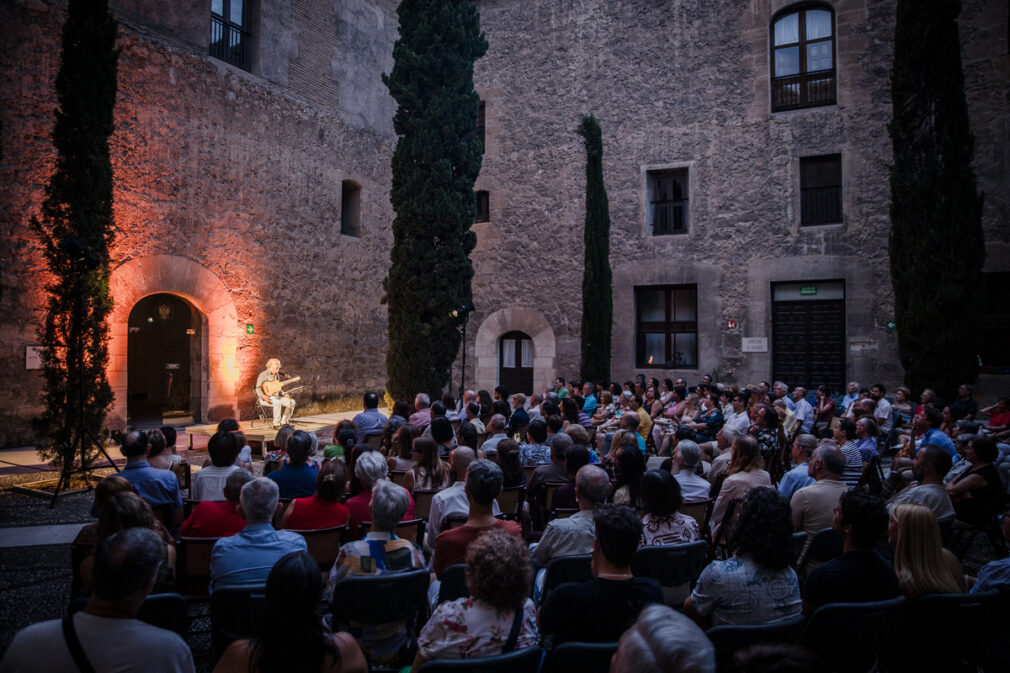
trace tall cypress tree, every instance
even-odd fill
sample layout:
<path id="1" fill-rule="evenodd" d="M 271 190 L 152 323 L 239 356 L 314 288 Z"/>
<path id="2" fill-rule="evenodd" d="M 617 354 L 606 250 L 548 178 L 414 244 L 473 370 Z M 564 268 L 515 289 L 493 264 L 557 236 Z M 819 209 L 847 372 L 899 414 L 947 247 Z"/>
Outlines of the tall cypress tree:
<path id="1" fill-rule="evenodd" d="M 85 449 L 83 460 L 85 466 L 95 455 L 97 447 L 76 435 L 81 425 L 101 437 L 107 410 L 114 396 L 106 376 L 108 327 L 105 321 L 113 305 L 109 293 L 108 248 L 113 239 L 112 178 L 108 141 L 113 129 L 113 111 L 116 96 L 118 50 L 115 45 L 117 29 L 106 0 L 69 0 L 62 38 L 61 59 L 55 85 L 58 102 L 52 138 L 57 153 L 56 166 L 46 188 L 40 215 L 30 223 L 42 241 L 48 274 L 46 312 L 38 334 L 44 349 L 42 361 L 45 384 L 45 409 L 35 424 L 40 437 L 40 456 L 60 465 L 66 449 L 80 440 Z"/>
<path id="2" fill-rule="evenodd" d="M 610 218 L 607 192 L 603 181 L 601 128 L 594 115 L 582 117 L 578 132 L 584 139 L 587 158 L 586 168 L 585 225 L 584 229 L 585 259 L 582 287 L 581 358 L 580 374 L 583 380 L 609 380 L 611 373 L 612 279 L 609 255 Z"/>
<path id="3" fill-rule="evenodd" d="M 472 302 L 473 269 L 469 256 L 477 240 L 470 228 L 475 218 L 474 183 L 481 168 L 482 152 L 475 125 L 480 100 L 473 86 L 473 64 L 489 47 L 480 29 L 478 13 L 471 0 L 402 0 L 398 8 L 399 38 L 394 46 L 394 69 L 382 78 L 398 105 L 393 126 L 399 137 L 392 159 L 391 201 L 395 212 L 390 268 L 385 281 L 389 343 L 387 358 L 388 392 L 395 398 L 408 399 L 418 392 L 438 393 L 447 382 L 460 345 L 459 319 L 453 311 Z"/>
<path id="4" fill-rule="evenodd" d="M 893 117 L 889 127 L 893 145 L 894 162 L 890 176 L 892 204 L 889 248 L 900 359 L 905 369 L 905 382 L 914 389 L 933 387 L 944 399 L 952 399 L 959 383 L 975 381 L 979 368 L 977 357 L 981 351 L 982 271 L 985 255 L 981 222 L 982 202 L 971 165 L 973 145 L 966 105 L 957 21 L 960 5 L 959 0 L 898 0 L 892 80 Z"/>

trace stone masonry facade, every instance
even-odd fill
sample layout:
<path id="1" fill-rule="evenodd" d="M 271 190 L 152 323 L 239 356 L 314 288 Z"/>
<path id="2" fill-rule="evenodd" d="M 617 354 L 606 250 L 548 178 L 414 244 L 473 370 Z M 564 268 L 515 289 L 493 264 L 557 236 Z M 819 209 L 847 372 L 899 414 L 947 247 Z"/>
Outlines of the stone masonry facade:
<path id="1" fill-rule="evenodd" d="M 486 153 L 475 189 L 489 191 L 490 222 L 476 224 L 474 312 L 467 335 L 467 387 L 491 388 L 498 383 L 499 338 L 510 330 L 526 333 L 533 343 L 534 386 L 578 374 L 586 155 L 576 129 L 582 114 L 594 113 L 603 128 L 604 176 L 610 200 L 614 286 L 613 375 L 623 381 L 634 373 L 747 383 L 772 377 L 773 288 L 779 283 L 840 283 L 844 290 L 846 379 L 900 383 L 887 256 L 890 71 L 895 2 L 844 0 L 821 4 L 833 12 L 836 104 L 782 112 L 770 111 L 770 34 L 773 17 L 794 5 L 783 0 L 590 0 L 475 0 L 490 47 L 475 69 L 475 83 L 486 107 Z M 113 250 L 110 379 L 117 395 L 109 426 L 127 423 L 127 315 L 139 299 L 162 291 L 186 298 L 202 315 L 199 389 L 192 415 L 204 422 L 252 414 L 251 386 L 267 357 L 276 355 L 321 398 L 383 388 L 387 315 L 380 301 L 392 237 L 389 195 L 393 103 L 379 77 L 392 67 L 396 0 L 260 0 L 249 3 L 251 64 L 248 72 L 209 56 L 210 0 L 112 0 L 122 50 L 112 150 L 117 238 Z M 31 442 L 29 422 L 40 406 L 41 376 L 26 367 L 26 350 L 37 342 L 45 279 L 40 248 L 27 223 L 38 212 L 55 158 L 50 140 L 64 3 L 60 0 L 14 0 L 0 4 L 0 97 L 1 253 L 0 356 L 9 403 L 0 410 L 0 447 Z M 985 195 L 986 271 L 1010 271 L 1010 102 L 1006 2 L 965 0 L 960 20 L 967 96 L 976 142 L 976 172 Z M 697 294 L 697 365 L 679 369 L 636 368 L 636 286 L 693 285 Z M 842 223 L 800 226 L 800 159 L 841 154 Z M 673 168 L 689 176 L 687 233 L 652 237 L 648 212 L 650 172 Z M 360 185 L 360 236 L 341 235 L 341 182 Z M 743 339 L 767 338 L 766 352 L 744 352 Z"/>

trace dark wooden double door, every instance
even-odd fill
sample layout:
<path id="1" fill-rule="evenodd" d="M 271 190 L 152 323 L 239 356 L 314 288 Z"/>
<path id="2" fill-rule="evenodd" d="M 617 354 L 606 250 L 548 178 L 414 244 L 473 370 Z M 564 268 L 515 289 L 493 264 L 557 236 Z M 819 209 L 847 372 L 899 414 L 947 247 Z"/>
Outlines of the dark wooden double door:
<path id="1" fill-rule="evenodd" d="M 801 386 L 811 389 L 823 384 L 829 385 L 833 391 L 844 390 L 846 340 L 844 299 L 816 301 L 773 301 L 773 332 L 772 355 L 774 379 L 785 381 L 790 387 Z"/>

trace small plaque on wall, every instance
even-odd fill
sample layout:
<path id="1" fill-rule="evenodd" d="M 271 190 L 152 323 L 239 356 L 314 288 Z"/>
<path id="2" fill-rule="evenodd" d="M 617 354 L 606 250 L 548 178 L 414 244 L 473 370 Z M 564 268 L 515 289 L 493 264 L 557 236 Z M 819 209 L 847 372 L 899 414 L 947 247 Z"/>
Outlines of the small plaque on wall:
<path id="1" fill-rule="evenodd" d="M 26 346 L 25 366 L 26 370 L 38 370 L 42 368 L 42 352 L 45 347 L 37 346 Z"/>
<path id="2" fill-rule="evenodd" d="M 742 340 L 742 352 L 747 353 L 764 353 L 768 352 L 768 345 L 766 337 L 744 337 Z"/>

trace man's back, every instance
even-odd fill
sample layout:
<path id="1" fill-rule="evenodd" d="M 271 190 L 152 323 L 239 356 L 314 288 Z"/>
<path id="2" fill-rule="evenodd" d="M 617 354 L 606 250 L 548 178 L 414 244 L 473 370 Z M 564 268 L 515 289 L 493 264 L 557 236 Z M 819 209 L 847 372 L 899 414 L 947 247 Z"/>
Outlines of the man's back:
<path id="1" fill-rule="evenodd" d="M 289 463 L 280 469 L 269 473 L 265 477 L 277 483 L 279 490 L 279 497 L 284 498 L 291 498 L 308 497 L 315 493 L 316 483 L 318 476 L 318 470 L 306 463 L 296 466 Z"/>
<path id="2" fill-rule="evenodd" d="M 875 551 L 850 551 L 811 570 L 803 588 L 803 602 L 815 608 L 825 604 L 841 602 L 872 602 L 898 597 L 900 590 L 896 575 L 892 567 Z"/>
<path id="3" fill-rule="evenodd" d="M 223 587 L 265 584 L 267 577 L 275 562 L 290 551 L 307 551 L 306 539 L 298 534 L 283 530 L 277 531 L 268 523 L 249 523 L 241 533 L 227 538 L 220 539 L 213 547 L 210 565 L 212 591 Z"/>
<path id="4" fill-rule="evenodd" d="M 97 672 L 114 671 L 118 673 L 174 673 L 194 670 L 192 654 L 185 641 L 173 632 L 158 628 L 134 619 L 103 617 L 80 611 L 73 618 L 74 627 L 86 658 Z M 6 672 L 59 673 L 78 670 L 66 644 L 61 627 L 61 619 L 33 624 L 17 634 L 0 663 L 0 669 Z"/>
<path id="5" fill-rule="evenodd" d="M 506 520 L 496 520 L 491 527 L 479 527 L 468 525 L 459 526 L 453 529 L 441 532 L 438 536 L 434 546 L 434 553 L 432 558 L 431 569 L 439 579 L 446 568 L 455 564 L 464 563 L 467 547 L 472 542 L 485 532 L 495 527 L 522 539 L 522 529 L 518 523 Z"/>
<path id="6" fill-rule="evenodd" d="M 592 511 L 583 510 L 567 518 L 555 519 L 548 524 L 533 554 L 535 563 L 541 567 L 546 567 L 551 559 L 563 556 L 586 554 L 592 552 L 595 529 L 595 525 Z"/>
<path id="7" fill-rule="evenodd" d="M 139 496 L 145 500 L 153 507 L 157 507 L 167 505 L 182 508 L 181 494 L 176 476 L 171 470 L 164 470 L 153 468 L 145 461 L 127 464 L 117 475 L 129 481 Z"/>
<path id="8" fill-rule="evenodd" d="M 555 645 L 566 642 L 616 642 L 624 631 L 634 622 L 642 608 L 649 604 L 663 602 L 662 588 L 655 579 L 638 577 L 625 580 L 597 578 L 587 582 L 571 582 L 563 584 L 549 594 L 540 612 L 541 629 L 543 634 L 553 636 Z"/>
<path id="9" fill-rule="evenodd" d="M 833 518 L 834 509 L 838 504 L 842 494 L 848 490 L 848 486 L 841 481 L 830 479 L 822 479 L 809 486 L 797 490 L 793 495 L 790 502 L 794 527 L 797 531 L 802 530 L 812 535 L 824 528 L 831 527 Z"/>

